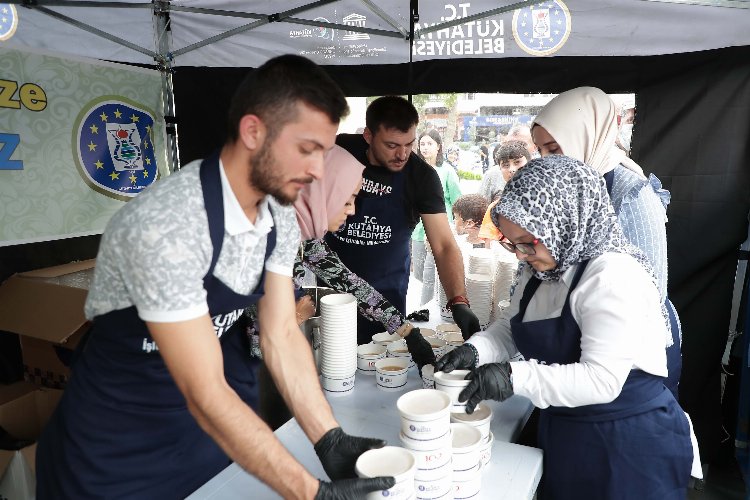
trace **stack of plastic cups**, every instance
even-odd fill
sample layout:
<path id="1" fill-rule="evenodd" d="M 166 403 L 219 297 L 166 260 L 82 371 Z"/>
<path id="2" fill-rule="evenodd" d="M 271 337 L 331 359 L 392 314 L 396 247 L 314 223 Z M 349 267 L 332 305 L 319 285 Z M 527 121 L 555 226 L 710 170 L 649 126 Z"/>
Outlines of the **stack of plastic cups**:
<path id="1" fill-rule="evenodd" d="M 356 328 L 357 320 L 356 299 L 352 294 L 331 294 L 320 299 L 321 318 L 320 339 L 320 363 L 321 383 L 326 395 L 345 395 L 350 394 L 354 387 L 357 364 L 357 341 Z"/>
<path id="2" fill-rule="evenodd" d="M 451 423 L 452 437 L 452 468 L 453 498 L 456 500 L 473 498 L 481 491 L 481 467 L 480 448 L 482 444 L 481 431 L 477 428 L 464 423 Z"/>
<path id="3" fill-rule="evenodd" d="M 479 403 L 472 414 L 462 413 L 451 413 L 451 423 L 462 423 L 473 426 L 479 430 L 482 438 L 479 450 L 482 467 L 486 466 L 490 462 L 492 446 L 494 443 L 494 437 L 490 429 L 493 413 L 491 408 L 483 403 Z"/>
<path id="4" fill-rule="evenodd" d="M 467 297 L 471 305 L 471 309 L 476 315 L 482 328 L 490 323 L 490 314 L 492 307 L 492 281 L 489 275 L 479 274 L 466 274 L 466 283 Z"/>
<path id="5" fill-rule="evenodd" d="M 438 290 L 438 304 L 442 321 L 454 322 L 451 311 L 447 307 L 448 298 L 446 296 L 444 288 L 442 284 L 438 279 L 436 283 Z"/>
<path id="6" fill-rule="evenodd" d="M 511 262 L 497 261 L 493 282 L 493 287 L 492 316 L 493 320 L 499 318 L 506 305 L 509 304 L 510 294 L 510 287 L 518 266 L 517 262 Z"/>
<path id="7" fill-rule="evenodd" d="M 411 500 L 415 498 L 415 483 L 416 461 L 412 453 L 403 448 L 391 446 L 366 451 L 359 456 L 355 464 L 355 471 L 358 477 L 367 478 L 386 476 L 394 477 L 395 481 L 394 486 L 387 490 L 381 490 L 367 494 L 365 498 L 369 500 L 378 500 L 385 498 L 392 500 Z"/>
<path id="8" fill-rule="evenodd" d="M 398 399 L 397 407 L 401 417 L 401 426 L 400 439 L 405 448 L 412 452 L 416 460 L 416 469 L 414 479 L 417 499 L 450 499 L 453 486 L 451 458 L 452 442 L 450 415 L 451 400 L 445 393 L 431 389 L 419 389 L 405 394 Z"/>
<path id="9" fill-rule="evenodd" d="M 491 249 L 477 248 L 470 251 L 468 262 L 468 269 L 466 270 L 466 274 L 479 274 L 491 276 L 493 272 L 493 253 Z"/>

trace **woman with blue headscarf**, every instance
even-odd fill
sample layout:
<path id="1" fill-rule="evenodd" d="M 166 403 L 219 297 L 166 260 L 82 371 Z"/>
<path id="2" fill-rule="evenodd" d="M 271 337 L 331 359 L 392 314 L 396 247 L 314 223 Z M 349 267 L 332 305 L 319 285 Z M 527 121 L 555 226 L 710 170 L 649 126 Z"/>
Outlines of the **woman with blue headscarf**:
<path id="1" fill-rule="evenodd" d="M 436 362 L 436 370 L 450 371 L 456 368 L 471 368 L 469 384 L 460 396 L 470 414 L 482 399 L 504 400 L 516 393 L 525 396 L 541 410 L 537 442 L 544 451 L 543 475 L 538 494 L 539 499 L 623 498 L 685 499 L 694 454 L 689 421 L 664 383 L 667 372 L 664 339 L 668 330 L 653 270 L 645 255 L 625 239 L 607 194 L 605 181 L 595 170 L 572 158 L 555 155 L 531 161 L 508 182 L 492 216 L 504 236 L 500 243 L 522 261 L 516 292 L 500 320 Z"/>

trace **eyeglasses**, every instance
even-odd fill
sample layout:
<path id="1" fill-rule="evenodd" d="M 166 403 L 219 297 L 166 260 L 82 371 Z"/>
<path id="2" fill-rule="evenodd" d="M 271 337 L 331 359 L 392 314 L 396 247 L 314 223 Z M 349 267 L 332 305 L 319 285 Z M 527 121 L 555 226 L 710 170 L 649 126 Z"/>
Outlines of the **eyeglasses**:
<path id="1" fill-rule="evenodd" d="M 521 254 L 528 255 L 535 255 L 535 251 L 534 246 L 539 243 L 539 239 L 535 239 L 528 243 L 517 243 L 515 244 L 508 241 L 499 241 L 500 244 L 507 250 L 512 253 L 520 252 Z"/>

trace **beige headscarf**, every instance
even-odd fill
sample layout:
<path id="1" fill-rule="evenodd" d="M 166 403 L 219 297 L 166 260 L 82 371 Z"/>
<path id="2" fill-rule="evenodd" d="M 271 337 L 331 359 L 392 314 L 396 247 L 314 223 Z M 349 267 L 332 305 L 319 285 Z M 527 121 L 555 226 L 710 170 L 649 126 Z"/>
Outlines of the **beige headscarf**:
<path id="1" fill-rule="evenodd" d="M 533 123 L 544 127 L 560 146 L 563 154 L 578 160 L 594 168 L 601 176 L 610 171 L 620 164 L 644 177 L 643 171 L 639 165 L 626 156 L 624 152 L 615 145 L 618 132 L 616 105 L 606 93 L 596 87 L 579 87 L 560 94 L 553 99 L 539 112 Z"/>

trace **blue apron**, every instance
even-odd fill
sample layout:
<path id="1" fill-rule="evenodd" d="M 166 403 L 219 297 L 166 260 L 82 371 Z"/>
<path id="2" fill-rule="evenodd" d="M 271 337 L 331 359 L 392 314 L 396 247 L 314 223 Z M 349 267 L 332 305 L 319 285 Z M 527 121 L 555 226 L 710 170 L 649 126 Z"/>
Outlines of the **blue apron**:
<path id="1" fill-rule="evenodd" d="M 692 450 L 687 419 L 670 391 L 663 386 L 664 378 L 632 369 L 619 396 L 613 402 L 575 407 L 550 407 L 540 411 L 538 446 L 544 450 L 543 473 L 538 492 L 538 499 L 639 499 L 685 499 L 691 467 Z M 546 364 L 571 364 L 579 361 L 581 332 L 570 311 L 570 295 L 578 283 L 589 261 L 579 263 L 560 317 L 523 322 L 525 310 L 542 281 L 533 276 L 524 289 L 518 314 L 511 319 L 511 331 L 517 347 L 526 359 L 535 359 Z"/>
<path id="2" fill-rule="evenodd" d="M 406 195 L 405 190 L 406 174 L 403 170 L 399 172 L 391 172 L 390 181 L 391 193 L 367 193 L 365 184 L 355 204 L 355 214 L 349 217 L 345 225 L 340 231 L 326 234 L 326 242 L 348 268 L 367 282 L 387 299 L 400 313 L 405 314 L 406 296 L 409 278 L 410 256 L 410 238 L 413 226 L 408 223 Z M 384 326 L 378 322 L 371 321 L 359 314 L 357 329 L 358 344 L 370 343 L 373 334 L 384 330 Z M 364 183 L 369 181 L 365 178 Z"/>
<path id="3" fill-rule="evenodd" d="M 664 384 L 673 394 L 676 399 L 678 398 L 678 389 L 682 365 L 680 328 L 675 307 L 667 297 L 664 304 L 669 315 L 670 327 L 673 344 L 666 348 L 668 374 L 664 382 Z M 614 182 L 614 170 L 611 170 L 603 175 L 606 185 L 608 194 L 611 196 Z"/>
<path id="4" fill-rule="evenodd" d="M 199 426 L 187 408 L 185 400 L 168 371 L 145 324 L 138 316 L 135 306 L 98 316 L 88 339 L 78 354 L 70 382 L 58 407 L 40 439 L 37 454 L 37 499 L 122 498 L 155 499 L 184 498 L 232 462 L 219 447 Z M 217 153 L 201 163 L 200 174 L 213 249 L 212 261 L 204 280 L 209 311 L 220 339 L 227 381 L 246 403 L 255 408 L 257 401 L 255 380 L 258 361 L 249 356 L 249 342 L 242 328 L 230 328 L 247 306 L 258 301 L 263 295 L 264 273 L 252 294 L 242 295 L 233 291 L 213 275 L 223 241 L 224 231 L 223 201 Z M 266 260 L 276 244 L 275 225 L 267 237 Z"/>

